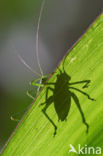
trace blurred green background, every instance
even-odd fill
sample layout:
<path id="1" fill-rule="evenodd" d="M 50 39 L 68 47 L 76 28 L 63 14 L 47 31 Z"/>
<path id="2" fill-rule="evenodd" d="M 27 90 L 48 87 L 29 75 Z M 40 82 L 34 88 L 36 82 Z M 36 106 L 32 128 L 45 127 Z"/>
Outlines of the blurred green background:
<path id="1" fill-rule="evenodd" d="M 16 126 L 18 122 L 13 121 L 9 120 L 12 115 L 18 113 L 16 118 L 20 119 L 27 107 L 32 103 L 32 99 L 29 98 L 26 94 L 26 90 L 32 90 L 35 97 L 37 87 L 30 88 L 29 84 L 30 81 L 38 77 L 30 71 L 22 64 L 18 58 L 16 53 L 19 53 L 30 66 L 39 72 L 39 69 L 37 64 L 37 60 L 35 52 L 35 37 L 39 13 L 42 0 L 1 0 L 0 5 L 0 150 Z M 78 38 L 84 33 L 86 29 L 89 25 L 99 14 L 102 10 L 103 6 L 103 0 L 92 0 L 94 1 L 86 0 L 63 0 L 65 1 L 59 0 L 48 0 L 45 4 L 43 12 L 40 26 L 39 39 L 39 50 L 40 60 L 43 70 L 45 74 L 52 72 L 55 68 L 58 63 L 65 53 Z"/>

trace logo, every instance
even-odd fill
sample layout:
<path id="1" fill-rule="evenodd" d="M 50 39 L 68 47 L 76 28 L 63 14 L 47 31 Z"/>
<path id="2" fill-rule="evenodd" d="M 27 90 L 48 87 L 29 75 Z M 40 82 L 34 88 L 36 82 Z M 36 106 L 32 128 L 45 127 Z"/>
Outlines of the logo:
<path id="1" fill-rule="evenodd" d="M 72 153 L 81 154 L 91 154 L 89 155 L 94 154 L 99 154 L 97 155 L 101 154 L 101 147 L 88 147 L 86 144 L 83 148 L 79 143 L 78 146 L 77 151 L 75 148 L 72 144 L 68 145 L 70 146 L 69 151 L 69 153 L 74 152 Z"/>

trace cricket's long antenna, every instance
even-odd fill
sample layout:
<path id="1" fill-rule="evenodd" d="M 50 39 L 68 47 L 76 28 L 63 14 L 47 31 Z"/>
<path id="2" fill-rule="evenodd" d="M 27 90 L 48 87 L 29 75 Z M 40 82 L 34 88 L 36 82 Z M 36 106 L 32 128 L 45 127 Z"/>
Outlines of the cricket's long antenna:
<path id="1" fill-rule="evenodd" d="M 40 64 L 40 60 L 38 52 L 39 51 L 38 48 L 39 50 L 38 46 L 39 48 L 38 43 L 38 38 L 39 40 L 38 36 L 40 24 L 41 17 L 44 6 L 45 2 L 45 0 L 43 0 L 40 11 L 38 22 L 36 36 L 36 55 L 39 68 L 42 76 L 44 75 L 43 72 L 43 71 Z"/>
<path id="2" fill-rule="evenodd" d="M 18 53 L 17 55 L 18 57 L 23 64 L 30 70 L 34 73 L 39 76 L 41 76 L 41 75 L 30 67 Z"/>
<path id="3" fill-rule="evenodd" d="M 65 71 L 64 64 L 66 60 L 66 58 L 68 55 L 68 53 L 65 57 L 64 55 L 63 65 L 62 63 L 63 69 L 64 73 Z"/>
<path id="4" fill-rule="evenodd" d="M 26 63 L 26 62 L 21 56 L 18 52 L 17 48 L 12 44 L 11 43 L 12 46 L 15 50 L 15 52 L 22 64 L 23 63 L 30 71 L 39 76 L 41 76 L 41 74 L 37 72 L 31 67 Z"/>

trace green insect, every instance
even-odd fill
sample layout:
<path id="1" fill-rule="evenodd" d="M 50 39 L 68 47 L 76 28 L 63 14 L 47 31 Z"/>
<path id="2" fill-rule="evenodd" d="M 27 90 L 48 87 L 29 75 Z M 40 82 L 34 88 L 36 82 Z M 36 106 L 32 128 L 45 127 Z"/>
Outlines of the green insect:
<path id="1" fill-rule="evenodd" d="M 23 59 L 19 54 L 18 56 L 19 58 L 24 65 L 30 70 L 34 73 L 41 77 L 38 78 L 38 79 L 31 81 L 31 85 L 39 87 L 37 89 L 37 94 L 38 94 L 40 90 L 45 84 L 47 85 L 45 98 L 45 102 L 44 102 L 39 105 L 45 105 L 43 109 L 42 110 L 43 113 L 53 126 L 54 128 L 54 136 L 56 135 L 57 131 L 57 127 L 53 120 L 52 120 L 46 112 L 47 108 L 53 103 L 54 105 L 55 111 L 58 117 L 58 121 L 60 120 L 62 121 L 67 120 L 67 117 L 69 113 L 71 105 L 71 99 L 73 99 L 79 111 L 82 118 L 82 121 L 86 127 L 86 131 L 88 134 L 88 130 L 89 126 L 88 123 L 87 123 L 78 98 L 74 92 L 73 91 L 73 90 L 78 92 L 84 95 L 90 100 L 94 101 L 94 99 L 90 97 L 87 93 L 77 88 L 73 87 L 73 85 L 78 84 L 84 84 L 82 88 L 87 88 L 89 83 L 90 83 L 90 80 L 86 80 L 74 82 L 70 82 L 71 80 L 71 76 L 70 76 L 65 72 L 64 65 L 66 57 L 64 59 L 63 64 L 62 62 L 63 68 L 62 70 L 58 68 L 59 72 L 56 76 L 57 78 L 56 82 L 51 82 L 50 84 L 47 80 L 50 75 L 51 74 L 45 75 L 43 74 L 43 70 L 42 70 L 38 53 L 38 36 L 40 21 L 43 9 L 44 4 L 44 0 L 41 7 L 38 23 L 36 37 L 36 53 L 38 64 L 40 71 L 40 73 L 37 72 L 32 69 Z M 50 91 L 53 93 L 52 96 L 48 96 L 48 92 Z M 63 88 L 59 91 L 58 91 L 60 87 L 60 84 L 62 84 Z M 29 96 L 33 98 L 30 94 L 28 93 Z M 65 99 L 65 103 L 64 101 Z"/>
<path id="2" fill-rule="evenodd" d="M 39 93 L 41 88 L 43 87 L 47 80 L 50 74 L 46 75 L 45 76 L 41 67 L 39 56 L 38 51 L 39 48 L 38 41 L 39 40 L 38 37 L 39 30 L 41 17 L 45 2 L 45 0 L 43 0 L 41 7 L 39 16 L 38 21 L 36 36 L 36 54 L 38 66 L 40 70 L 40 73 L 39 73 L 36 71 L 29 65 L 27 63 L 23 58 L 17 51 L 15 51 L 19 59 L 23 65 L 27 68 L 33 73 L 38 76 L 39 76 L 39 78 L 34 80 L 30 82 L 30 85 L 38 87 L 37 88 L 37 96 L 38 94 Z M 25 112 L 25 110 L 23 110 L 23 111 L 12 115 L 10 118 L 11 120 L 16 121 L 17 121 L 18 123 L 19 119 L 14 118 L 23 112 Z M 34 100 L 35 97 L 28 92 L 30 91 L 27 91 L 27 95 Z M 15 47 L 13 48 L 16 50 Z"/>
<path id="3" fill-rule="evenodd" d="M 21 62 L 30 70 L 35 74 L 38 76 L 39 76 L 39 78 L 30 82 L 30 86 L 31 85 L 39 87 L 37 89 L 37 95 L 39 92 L 41 87 L 43 87 L 48 78 L 50 74 L 46 75 L 45 76 L 41 67 L 39 55 L 39 51 L 38 53 L 39 49 L 38 51 L 39 47 L 38 42 L 39 38 L 38 38 L 40 23 L 41 17 L 43 10 L 45 2 L 45 0 L 43 0 L 41 7 L 39 16 L 38 21 L 37 29 L 36 36 L 36 54 L 38 66 L 40 70 L 40 73 L 39 73 L 29 66 L 22 57 L 18 54 L 17 55 Z M 31 97 L 33 96 L 27 91 L 27 95 L 32 98 L 33 98 L 35 97 Z"/>

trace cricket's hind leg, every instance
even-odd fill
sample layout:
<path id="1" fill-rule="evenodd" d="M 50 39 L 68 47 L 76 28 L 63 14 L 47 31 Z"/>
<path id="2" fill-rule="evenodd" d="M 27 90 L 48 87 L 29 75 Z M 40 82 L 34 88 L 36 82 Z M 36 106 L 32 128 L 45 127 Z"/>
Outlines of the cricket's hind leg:
<path id="1" fill-rule="evenodd" d="M 80 105 L 79 100 L 75 94 L 73 93 L 71 93 L 72 97 L 74 100 L 77 106 L 82 117 L 82 120 L 85 125 L 87 129 L 86 128 L 86 133 L 88 133 L 89 127 L 88 123 L 86 121 L 84 114 Z"/>
<path id="2" fill-rule="evenodd" d="M 46 101 L 46 102 L 40 104 L 43 105 L 45 104 L 45 106 L 42 110 L 42 111 L 45 116 L 50 122 L 53 126 L 54 128 L 54 137 L 56 135 L 57 127 L 55 124 L 46 112 L 47 108 L 52 104 L 53 100 L 53 96 L 50 96 Z"/>

